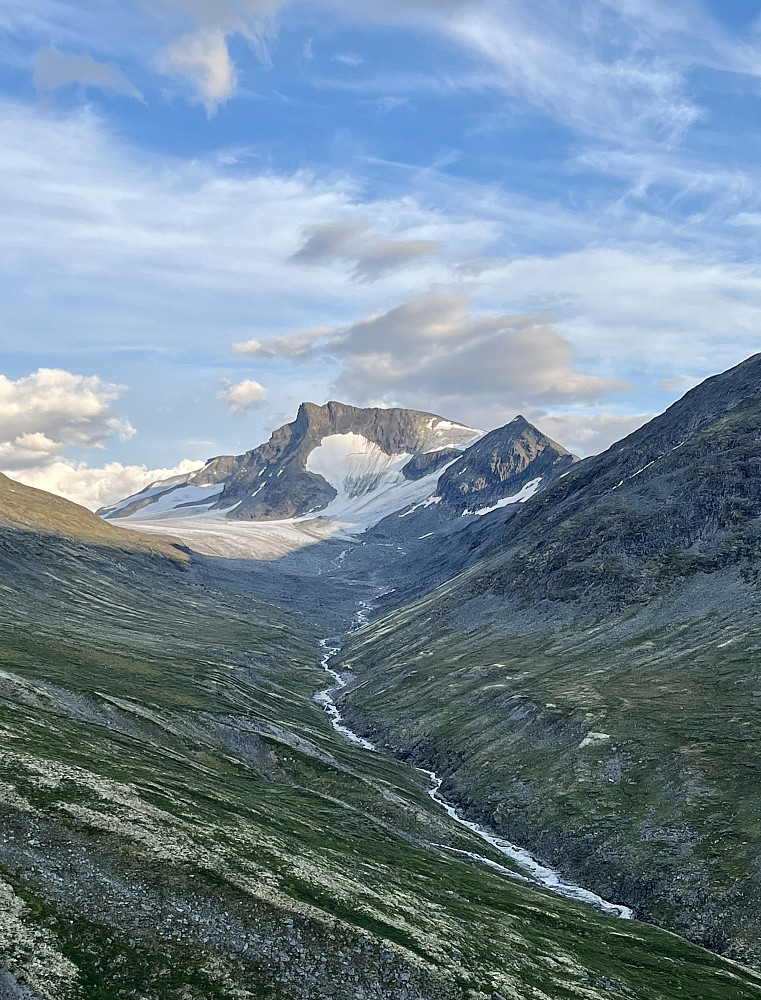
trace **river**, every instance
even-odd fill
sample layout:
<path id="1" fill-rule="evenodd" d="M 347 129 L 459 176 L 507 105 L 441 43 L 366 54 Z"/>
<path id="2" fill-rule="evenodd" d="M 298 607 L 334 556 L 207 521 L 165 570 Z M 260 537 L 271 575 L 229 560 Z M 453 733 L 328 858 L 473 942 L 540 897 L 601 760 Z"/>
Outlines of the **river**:
<path id="1" fill-rule="evenodd" d="M 513 844 L 481 825 L 467 820 L 460 815 L 454 805 L 445 799 L 441 792 L 442 779 L 432 771 L 416 768 L 428 777 L 430 783 L 428 795 L 456 822 L 476 835 L 514 863 L 526 874 L 521 875 L 476 852 L 456 851 L 450 848 L 444 849 L 463 854 L 503 875 L 543 887 L 563 897 L 590 904 L 603 913 L 623 919 L 633 919 L 633 911 L 625 905 L 609 902 L 592 892 L 568 881 L 556 870 L 540 862 L 526 850 Z M 381 753 L 372 742 L 352 731 L 345 723 L 335 700 L 335 695 L 349 683 L 332 665 L 341 649 L 340 640 L 331 637 L 321 640 L 321 665 L 336 683 L 318 693 L 314 700 L 329 714 L 334 729 L 349 742 L 373 753 Z M 364 602 L 355 618 L 355 629 L 367 624 L 372 606 Z"/>

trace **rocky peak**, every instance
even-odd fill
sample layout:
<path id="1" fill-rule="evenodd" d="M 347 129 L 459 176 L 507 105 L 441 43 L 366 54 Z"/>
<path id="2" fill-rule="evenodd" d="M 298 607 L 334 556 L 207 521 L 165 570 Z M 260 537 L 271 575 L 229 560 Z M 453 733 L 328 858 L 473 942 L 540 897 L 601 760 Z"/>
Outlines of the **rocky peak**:
<path id="1" fill-rule="evenodd" d="M 507 424 L 488 433 L 464 452 L 463 456 L 445 470 L 440 479 L 438 492 L 445 506 L 463 511 L 481 510 L 498 503 L 506 507 L 514 496 L 517 502 L 526 499 L 540 488 L 544 488 L 570 469 L 579 459 L 544 434 L 520 414 Z"/>

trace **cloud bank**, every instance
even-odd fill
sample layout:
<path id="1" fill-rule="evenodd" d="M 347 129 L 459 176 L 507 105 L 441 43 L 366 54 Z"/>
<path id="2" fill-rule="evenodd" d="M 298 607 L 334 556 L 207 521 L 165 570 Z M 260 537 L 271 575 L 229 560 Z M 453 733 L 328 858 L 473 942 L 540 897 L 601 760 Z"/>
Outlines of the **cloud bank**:
<path id="1" fill-rule="evenodd" d="M 236 344 L 235 352 L 258 358 L 314 359 L 334 358 L 342 365 L 334 387 L 342 397 L 364 406 L 383 401 L 389 404 L 416 407 L 430 406 L 458 413 L 475 405 L 484 411 L 489 407 L 506 412 L 544 405 L 563 405 L 600 400 L 609 393 L 631 389 L 627 381 L 583 373 L 575 367 L 572 347 L 551 325 L 547 315 L 483 315 L 474 312 L 472 302 L 464 295 L 433 293 L 340 329 L 319 328 L 285 337 L 273 337 Z"/>
<path id="2" fill-rule="evenodd" d="M 64 370 L 42 368 L 30 375 L 13 381 L 0 373 L 0 468 L 20 469 L 53 464 L 69 445 L 87 449 L 102 449 L 115 437 L 125 440 L 134 434 L 135 430 L 128 421 L 114 412 L 111 406 L 123 390 L 123 386 L 108 383 L 95 376 L 82 376 Z"/>

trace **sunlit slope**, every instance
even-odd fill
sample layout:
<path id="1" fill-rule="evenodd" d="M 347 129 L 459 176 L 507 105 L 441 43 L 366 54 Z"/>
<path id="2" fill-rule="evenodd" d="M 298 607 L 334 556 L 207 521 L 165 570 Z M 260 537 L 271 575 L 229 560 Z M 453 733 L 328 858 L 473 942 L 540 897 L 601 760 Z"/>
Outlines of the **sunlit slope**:
<path id="1" fill-rule="evenodd" d="M 18 539 L 6 532 L 0 543 L 2 618 L 0 652 L 0 954 L 15 978 L 48 1000 L 102 1000 L 133 995 L 156 1000 L 246 997 L 339 998 L 597 998 L 621 995 L 648 1000 L 693 996 L 714 1000 L 761 998 L 761 981 L 746 971 L 651 927 L 609 918 L 514 882 L 438 845 L 470 851 L 477 846 L 429 800 L 423 776 L 405 765 L 347 746 L 311 699 L 325 678 L 317 666 L 317 628 L 269 604 L 212 589 L 166 560 L 138 574 L 134 561 L 108 561 L 100 550 L 79 551 L 52 538 L 43 558 L 19 559 Z"/>
<path id="2" fill-rule="evenodd" d="M 705 383 L 646 426 L 596 458 L 586 460 L 515 514 L 488 558 L 421 601 L 395 613 L 355 638 L 350 659 L 361 677 L 346 710 L 358 729 L 378 733 L 449 776 L 444 790 L 511 837 L 525 843 L 604 896 L 614 892 L 643 916 L 743 960 L 761 962 L 761 625 L 758 581 L 761 553 L 761 355 Z"/>
<path id="3" fill-rule="evenodd" d="M 163 554 L 179 561 L 187 561 L 187 556 L 167 539 L 156 536 L 149 538 L 108 524 L 87 509 L 58 496 L 26 486 L 0 473 L 0 532 L 33 535 L 42 540 L 49 536 L 78 543 L 132 552 Z"/>

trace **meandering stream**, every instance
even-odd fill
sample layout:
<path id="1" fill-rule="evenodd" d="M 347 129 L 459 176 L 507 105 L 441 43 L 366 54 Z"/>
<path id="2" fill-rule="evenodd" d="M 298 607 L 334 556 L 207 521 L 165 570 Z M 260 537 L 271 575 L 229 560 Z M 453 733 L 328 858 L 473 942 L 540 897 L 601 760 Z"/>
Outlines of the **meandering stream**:
<path id="1" fill-rule="evenodd" d="M 483 826 L 463 818 L 454 806 L 441 795 L 442 780 L 432 771 L 416 768 L 430 780 L 429 795 L 455 821 L 475 834 L 521 868 L 527 874 L 523 876 L 475 852 L 457 851 L 447 848 L 455 853 L 461 853 L 509 877 L 539 885 L 563 897 L 590 904 L 602 912 L 624 919 L 633 919 L 633 911 L 624 905 L 609 902 L 592 892 L 565 880 L 559 872 L 541 863 L 527 851 L 500 837 Z M 344 722 L 335 700 L 336 693 L 346 687 L 348 682 L 332 665 L 341 648 L 339 639 L 325 638 L 320 643 L 323 652 L 321 663 L 326 672 L 334 679 L 335 684 L 317 694 L 315 699 L 330 717 L 334 729 L 348 741 L 370 752 L 381 753 L 373 743 L 351 730 Z M 355 628 L 359 628 L 369 620 L 371 605 L 364 603 L 355 617 Z"/>

